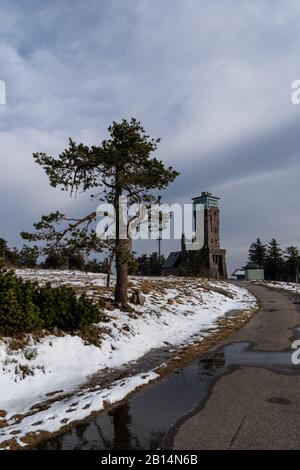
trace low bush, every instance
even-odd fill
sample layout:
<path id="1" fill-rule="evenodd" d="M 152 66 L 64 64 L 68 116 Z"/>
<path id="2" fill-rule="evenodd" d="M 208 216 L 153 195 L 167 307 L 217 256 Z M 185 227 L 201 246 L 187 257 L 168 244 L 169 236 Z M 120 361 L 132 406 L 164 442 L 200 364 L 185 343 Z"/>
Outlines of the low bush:
<path id="1" fill-rule="evenodd" d="M 37 283 L 24 281 L 16 276 L 13 272 L 0 267 L 0 334 L 12 334 L 22 332 L 31 332 L 42 328 L 49 329 L 56 327 L 68 331 L 80 329 L 85 327 L 93 323 L 98 323 L 101 319 L 101 312 L 98 306 L 92 303 L 84 294 L 77 298 L 74 288 L 64 286 L 53 288 L 50 284 L 40 287 Z"/>

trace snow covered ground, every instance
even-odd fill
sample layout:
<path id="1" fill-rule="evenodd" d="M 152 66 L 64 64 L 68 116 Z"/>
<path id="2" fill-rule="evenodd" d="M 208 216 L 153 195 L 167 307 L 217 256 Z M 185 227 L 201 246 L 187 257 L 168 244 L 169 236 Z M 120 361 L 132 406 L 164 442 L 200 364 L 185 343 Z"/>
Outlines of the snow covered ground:
<path id="1" fill-rule="evenodd" d="M 274 288 L 281 289 L 294 293 L 299 294 L 300 294 L 300 284 L 284 282 L 266 281 L 265 281 L 261 284 L 267 286 Z"/>
<path id="2" fill-rule="evenodd" d="M 29 336 L 26 343 L 21 349 L 9 338 L 0 339 L 0 446 L 24 445 L 29 433 L 54 432 L 66 424 L 82 419 L 93 411 L 102 409 L 106 404 L 116 402 L 138 387 L 158 377 L 154 370 L 112 383 L 108 388 L 83 386 L 92 374 L 110 368 L 119 368 L 140 358 L 152 349 L 163 347 L 167 344 L 175 346 L 185 344 L 196 335 L 198 342 L 218 328 L 217 321 L 227 313 L 233 310 L 252 310 L 256 305 L 255 297 L 245 289 L 229 283 L 187 278 L 144 278 L 132 277 L 130 281 L 131 291 L 142 290 L 146 303 L 142 306 L 131 305 L 134 311 L 127 313 L 115 308 L 106 309 L 105 313 L 109 320 L 96 325 L 101 333 L 101 345 L 96 346 L 77 336 L 66 334 L 59 337 L 53 334 L 38 338 Z M 85 274 L 80 272 L 30 270 L 18 270 L 17 274 L 23 278 L 38 280 L 39 284 L 49 281 L 54 285 L 63 284 L 73 285 L 79 291 L 84 290 L 96 301 L 103 298 L 109 300 L 112 294 L 105 286 L 105 276 L 101 274 Z M 13 439 L 11 443 L 6 441 Z"/>

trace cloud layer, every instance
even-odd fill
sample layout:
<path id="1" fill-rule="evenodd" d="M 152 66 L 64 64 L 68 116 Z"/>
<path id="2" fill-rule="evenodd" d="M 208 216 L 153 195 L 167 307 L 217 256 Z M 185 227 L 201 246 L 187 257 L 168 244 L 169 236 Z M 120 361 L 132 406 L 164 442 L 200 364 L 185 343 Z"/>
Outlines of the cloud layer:
<path id="1" fill-rule="evenodd" d="M 19 243 L 18 232 L 29 228 L 41 214 L 58 207 L 73 211 L 83 210 L 87 202 L 72 202 L 64 194 L 50 188 L 44 173 L 32 163 L 32 152 L 41 150 L 54 155 L 65 147 L 69 136 L 90 144 L 99 142 L 105 135 L 105 130 L 112 120 L 134 116 L 141 120 L 151 135 L 163 137 L 158 156 L 181 170 L 181 175 L 167 192 L 168 200 L 185 202 L 203 190 L 204 185 L 222 198 L 222 235 L 224 247 L 229 249 L 230 269 L 244 262 L 249 242 L 258 235 L 267 240 L 275 235 L 285 245 L 299 242 L 298 194 L 299 190 L 300 107 L 291 104 L 291 82 L 299 77 L 300 4 L 297 0 L 249 1 L 160 0 L 104 0 L 70 1 L 3 0 L 0 7 L 0 79 L 5 80 L 7 88 L 7 105 L 0 107 L 0 196 L 1 234 L 15 244 Z"/>

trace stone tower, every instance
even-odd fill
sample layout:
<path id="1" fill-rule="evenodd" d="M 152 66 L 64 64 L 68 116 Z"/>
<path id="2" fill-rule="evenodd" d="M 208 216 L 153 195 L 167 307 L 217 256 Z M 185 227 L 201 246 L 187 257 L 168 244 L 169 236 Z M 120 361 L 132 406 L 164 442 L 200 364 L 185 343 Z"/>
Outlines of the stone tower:
<path id="1" fill-rule="evenodd" d="M 204 211 L 204 245 L 199 251 L 199 274 L 214 279 L 227 279 L 226 258 L 226 250 L 220 248 L 220 237 L 219 198 L 214 196 L 208 192 L 202 192 L 201 196 L 193 198 L 194 212 L 195 214 L 197 205 L 200 205 Z"/>

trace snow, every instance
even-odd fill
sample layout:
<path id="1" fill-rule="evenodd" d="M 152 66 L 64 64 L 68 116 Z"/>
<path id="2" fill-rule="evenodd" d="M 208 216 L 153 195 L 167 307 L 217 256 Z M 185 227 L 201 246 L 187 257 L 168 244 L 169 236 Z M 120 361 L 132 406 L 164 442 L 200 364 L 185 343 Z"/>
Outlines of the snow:
<path id="1" fill-rule="evenodd" d="M 38 434 L 44 432 L 54 432 L 58 430 L 69 422 L 79 421 L 90 415 L 92 412 L 101 410 L 106 406 L 120 401 L 137 388 L 150 382 L 156 379 L 159 376 L 153 372 L 145 374 L 140 374 L 121 380 L 115 382 L 110 388 L 100 389 L 96 389 L 83 395 L 79 392 L 69 397 L 52 402 L 45 410 L 34 410 L 22 419 L 19 417 L 8 419 L 7 424 L 4 428 L 0 429 L 0 443 L 15 437 L 17 445 L 22 447 L 26 445 L 23 439 L 29 432 Z"/>
<path id="2" fill-rule="evenodd" d="M 0 409 L 5 411 L 6 426 L 0 429 L 0 443 L 14 436 L 10 432 L 21 431 L 15 436 L 21 446 L 21 437 L 31 430 L 34 423 L 42 421 L 37 429 L 52 432 L 63 426 L 62 421 L 68 418 L 68 422 L 81 419 L 92 411 L 102 409 L 105 401 L 112 403 L 124 397 L 138 386 L 145 384 L 157 377 L 153 371 L 126 379 L 124 383 L 116 382 L 109 389 L 89 391 L 78 395 L 79 387 L 85 383 L 92 374 L 110 368 L 119 368 L 140 358 L 152 349 L 164 347 L 168 343 L 171 347 L 190 343 L 192 338 L 200 341 L 218 327 L 217 322 L 221 317 L 234 310 L 252 310 L 256 305 L 256 300 L 252 294 L 244 288 L 224 282 L 182 278 L 136 278 L 131 278 L 131 284 L 134 289 L 144 287 L 145 304 L 141 306 L 132 306 L 136 312 L 132 315 L 117 309 L 104 311 L 111 321 L 97 325 L 102 330 L 101 345 L 86 344 L 80 337 L 67 334 L 63 336 L 49 335 L 43 338 L 30 337 L 27 345 L 21 349 L 12 349 L 10 338 L 0 339 Z M 18 270 L 17 274 L 26 279 L 33 279 L 42 284 L 48 281 L 54 284 L 67 284 L 82 288 L 90 292 L 91 298 L 99 289 L 109 297 L 109 292 L 104 292 L 105 274 L 84 274 L 80 272 L 29 270 Z M 29 409 L 46 400 L 48 393 L 58 392 L 50 408 L 44 411 L 38 410 L 32 416 L 22 417 L 15 425 L 15 416 L 25 414 Z M 78 402 L 73 412 L 66 413 L 73 402 Z M 61 399 L 68 392 L 72 392 L 72 396 Z M 83 409 L 86 404 L 90 406 Z"/>
<path id="3" fill-rule="evenodd" d="M 293 293 L 300 294 L 300 284 L 285 282 L 269 281 L 265 281 L 260 284 L 270 287 L 280 289 L 282 289 Z"/>
<path id="4" fill-rule="evenodd" d="M 106 275 L 101 273 L 83 273 L 82 271 L 54 270 L 32 269 L 15 269 L 16 274 L 26 280 L 35 280 L 41 284 L 45 284 L 46 282 L 50 282 L 53 286 L 57 286 L 62 284 L 71 286 L 76 287 L 85 287 L 86 285 L 97 286 L 106 286 Z"/>

